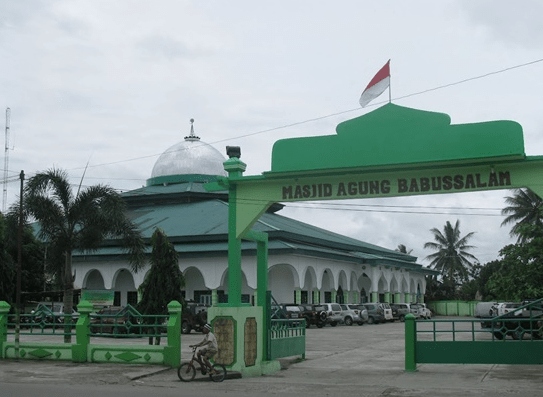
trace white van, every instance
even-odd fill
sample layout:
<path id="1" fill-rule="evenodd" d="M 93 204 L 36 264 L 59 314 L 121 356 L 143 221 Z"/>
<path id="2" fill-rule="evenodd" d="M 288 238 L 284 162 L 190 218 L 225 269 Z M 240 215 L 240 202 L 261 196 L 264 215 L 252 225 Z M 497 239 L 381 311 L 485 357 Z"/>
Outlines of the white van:
<path id="1" fill-rule="evenodd" d="M 388 303 L 379 303 L 379 304 L 382 308 L 384 313 L 385 321 L 389 321 L 393 323 L 394 319 L 391 307 L 390 306 Z"/>

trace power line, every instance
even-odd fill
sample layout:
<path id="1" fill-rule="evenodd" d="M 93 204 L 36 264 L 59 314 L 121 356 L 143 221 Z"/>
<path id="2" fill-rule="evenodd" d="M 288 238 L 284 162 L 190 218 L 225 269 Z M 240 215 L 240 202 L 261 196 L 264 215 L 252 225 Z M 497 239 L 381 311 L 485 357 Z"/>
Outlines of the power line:
<path id="1" fill-rule="evenodd" d="M 393 101 L 395 101 L 450 87 L 472 81 L 503 73 L 512 70 L 532 65 L 538 63 L 543 62 L 543 58 L 533 61 L 490 72 L 477 76 L 446 84 L 418 92 L 398 97 L 392 98 Z M 234 137 L 219 140 L 209 143 L 211 144 L 215 144 L 236 139 L 248 137 L 279 130 L 305 124 L 361 110 L 360 107 L 355 108 L 326 115 L 284 125 L 241 135 Z M 88 168 L 93 168 L 117 164 L 127 162 L 160 156 L 162 153 L 121 160 L 89 166 Z M 387 101 L 381 101 L 366 106 L 366 108 L 373 107 L 389 102 Z M 79 167 L 77 168 L 73 168 L 72 170 L 82 169 L 86 167 Z M 179 151 L 186 150 L 186 149 L 179 149 Z"/>

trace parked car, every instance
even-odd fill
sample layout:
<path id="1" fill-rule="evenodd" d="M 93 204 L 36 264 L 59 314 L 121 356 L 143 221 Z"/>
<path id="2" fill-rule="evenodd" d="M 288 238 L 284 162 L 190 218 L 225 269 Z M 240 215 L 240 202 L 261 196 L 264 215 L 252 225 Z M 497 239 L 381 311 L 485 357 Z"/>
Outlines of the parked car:
<path id="1" fill-rule="evenodd" d="M 406 303 L 391 303 L 390 306 L 392 310 L 393 318 L 396 319 L 400 320 L 401 322 L 405 322 L 405 317 L 406 315 L 411 313 L 411 311 L 410 304 Z"/>
<path id="2" fill-rule="evenodd" d="M 420 313 L 420 317 L 424 318 L 425 319 L 431 319 L 432 315 L 432 313 L 430 309 L 428 308 L 427 307 L 425 303 L 419 303 L 418 305 Z"/>
<path id="3" fill-rule="evenodd" d="M 342 311 L 340 304 L 336 303 L 324 303 L 320 305 L 323 305 L 325 308 L 328 316 L 327 319 L 327 323 L 334 327 L 338 325 L 339 323 L 343 322 Z"/>
<path id="4" fill-rule="evenodd" d="M 362 307 L 366 309 L 368 316 L 368 324 L 377 324 L 385 321 L 384 313 L 384 309 L 383 308 L 380 304 L 376 303 L 366 303 L 359 305 Z"/>
<path id="5" fill-rule="evenodd" d="M 351 326 L 355 321 L 358 322 L 359 320 L 358 313 L 357 313 L 346 304 L 340 304 L 340 306 L 342 310 L 341 317 L 342 315 L 342 320 L 341 322 L 346 325 Z"/>
<path id="6" fill-rule="evenodd" d="M 364 323 L 368 321 L 368 314 L 366 309 L 364 308 L 360 308 L 360 305 L 356 304 L 347 304 L 346 306 L 351 310 L 354 312 L 355 316 L 352 320 L 359 325 L 363 325 Z"/>
<path id="7" fill-rule="evenodd" d="M 207 309 L 210 306 L 202 303 L 191 302 L 187 302 L 186 306 L 182 312 L 181 328 L 182 334 L 189 334 L 193 330 L 200 332 L 202 331 L 202 327 L 207 323 Z"/>
<path id="8" fill-rule="evenodd" d="M 518 307 L 522 306 L 522 304 L 518 302 L 505 302 L 501 303 L 498 303 L 495 307 L 493 312 L 494 316 L 500 316 L 508 313 L 515 312 Z M 517 315 L 521 313 L 519 311 L 519 313 Z"/>
<path id="9" fill-rule="evenodd" d="M 90 331 L 94 334 L 102 334 L 106 333 L 113 334 L 118 334 L 141 333 L 141 327 L 142 319 L 141 315 L 137 310 L 130 306 L 111 306 L 99 310 L 95 315 L 91 315 L 90 324 Z"/>
<path id="10" fill-rule="evenodd" d="M 379 305 L 381 305 L 384 315 L 385 321 L 393 322 L 394 320 L 394 318 L 392 314 L 392 310 L 389 304 L 390 303 L 379 303 Z"/>
<path id="11" fill-rule="evenodd" d="M 302 308 L 302 313 L 301 311 L 302 316 L 306 321 L 306 328 L 308 328 L 312 325 L 316 325 L 318 328 L 322 328 L 326 324 L 328 315 L 327 314 L 325 306 L 316 304 L 303 304 L 299 306 Z"/>
<path id="12" fill-rule="evenodd" d="M 299 305 L 295 304 L 283 304 L 284 309 L 286 313 L 286 318 L 289 319 L 297 319 L 302 318 L 302 313 L 303 309 Z"/>
<path id="13" fill-rule="evenodd" d="M 480 318 L 487 318 L 494 317 L 496 312 L 495 313 L 495 308 L 498 304 L 498 302 L 478 302 L 475 307 L 474 313 L 475 317 Z"/>
<path id="14" fill-rule="evenodd" d="M 32 316 L 31 318 L 34 323 L 44 322 L 45 323 L 55 323 L 60 324 L 64 323 L 65 314 L 64 311 L 64 304 L 61 302 L 40 302 L 31 312 Z M 74 309 L 72 307 L 72 316 L 71 320 L 74 325 L 77 321 L 79 313 Z"/>
<path id="15" fill-rule="evenodd" d="M 411 303 L 410 306 L 411 314 L 417 319 L 422 317 L 423 308 L 416 303 Z"/>

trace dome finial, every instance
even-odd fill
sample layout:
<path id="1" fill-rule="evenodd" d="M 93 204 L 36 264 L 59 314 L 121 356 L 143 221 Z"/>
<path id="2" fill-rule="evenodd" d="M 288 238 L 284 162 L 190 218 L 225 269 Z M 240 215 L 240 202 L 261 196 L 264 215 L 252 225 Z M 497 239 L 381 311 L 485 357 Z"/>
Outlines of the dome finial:
<path id="1" fill-rule="evenodd" d="M 192 117 L 190 120 L 191 125 L 190 134 L 190 135 L 185 137 L 184 139 L 188 141 L 195 141 L 200 140 L 200 137 L 194 135 L 194 128 L 193 123 L 194 125 L 194 120 Z"/>

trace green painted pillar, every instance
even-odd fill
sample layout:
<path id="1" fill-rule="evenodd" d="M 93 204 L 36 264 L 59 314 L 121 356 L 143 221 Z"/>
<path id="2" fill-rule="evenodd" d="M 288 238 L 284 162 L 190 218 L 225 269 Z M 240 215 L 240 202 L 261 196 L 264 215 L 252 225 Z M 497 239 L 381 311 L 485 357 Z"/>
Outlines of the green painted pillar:
<path id="1" fill-rule="evenodd" d="M 358 291 L 352 291 L 352 298 L 353 298 L 352 302 L 355 304 L 356 304 L 360 303 L 360 297 Z"/>
<path id="2" fill-rule="evenodd" d="M 403 303 L 411 303 L 411 295 L 409 293 L 405 293 L 404 296 L 404 300 L 405 302 Z"/>
<path id="3" fill-rule="evenodd" d="M 257 306 L 264 307 L 267 305 L 266 298 L 266 293 L 268 286 L 268 235 L 265 233 L 258 233 L 257 248 L 257 300 L 255 301 Z M 266 331 L 266 338 L 267 336 L 267 328 Z"/>
<path id="4" fill-rule="evenodd" d="M 168 305 L 169 316 L 167 328 L 167 345 L 164 349 L 164 364 L 174 368 L 179 367 L 181 359 L 181 324 L 182 306 L 180 302 L 173 300 Z"/>
<path id="5" fill-rule="evenodd" d="M 320 292 L 319 290 L 315 288 L 312 292 L 313 299 L 313 303 L 316 304 L 320 303 Z"/>
<path id="6" fill-rule="evenodd" d="M 344 303 L 346 304 L 349 303 L 349 293 L 348 291 L 344 291 L 343 295 L 344 299 Z"/>
<path id="7" fill-rule="evenodd" d="M 401 293 L 397 293 L 399 292 L 395 293 L 394 298 L 394 303 L 402 303 L 401 300 Z"/>
<path id="8" fill-rule="evenodd" d="M 212 298 L 212 306 L 216 307 L 218 304 L 218 296 L 217 289 L 213 289 L 211 292 Z"/>
<path id="9" fill-rule="evenodd" d="M 295 304 L 301 304 L 301 288 L 295 288 Z"/>
<path id="10" fill-rule="evenodd" d="M 233 307 L 237 307 L 241 306 L 242 275 L 241 266 L 241 238 L 237 238 L 237 185 L 234 183 L 229 183 L 228 187 L 229 191 L 229 201 L 228 220 L 229 224 L 228 233 L 228 306 Z M 246 164 L 236 157 L 232 157 L 223 163 L 225 169 L 229 175 L 229 180 L 241 178 L 246 168 Z"/>
<path id="11" fill-rule="evenodd" d="M 331 293 L 331 303 L 336 303 L 337 301 L 337 292 L 336 290 L 332 290 Z"/>
<path id="12" fill-rule="evenodd" d="M 7 329 L 8 315 L 11 306 L 5 301 L 0 301 L 0 359 L 4 358 L 4 345 L 7 341 Z"/>
<path id="13" fill-rule="evenodd" d="M 386 303 L 390 303 L 391 293 L 389 292 L 385 292 L 384 297 L 384 302 Z"/>
<path id="14" fill-rule="evenodd" d="M 416 357 L 416 326 L 415 317 L 411 314 L 407 314 L 405 318 L 405 372 L 417 372 Z"/>
<path id="15" fill-rule="evenodd" d="M 89 328 L 90 320 L 89 316 L 94 309 L 93 304 L 88 301 L 84 300 L 77 305 L 77 310 L 79 313 L 79 317 L 76 326 L 76 343 L 72 345 L 72 357 L 74 362 L 86 362 L 87 360 L 88 345 L 90 344 Z"/>
<path id="16" fill-rule="evenodd" d="M 371 302 L 375 303 L 379 301 L 379 293 L 377 292 L 371 292 Z"/>
<path id="17" fill-rule="evenodd" d="M 417 298 L 415 293 L 414 293 L 412 294 L 411 295 L 411 302 L 416 303 L 417 303 Z"/>

